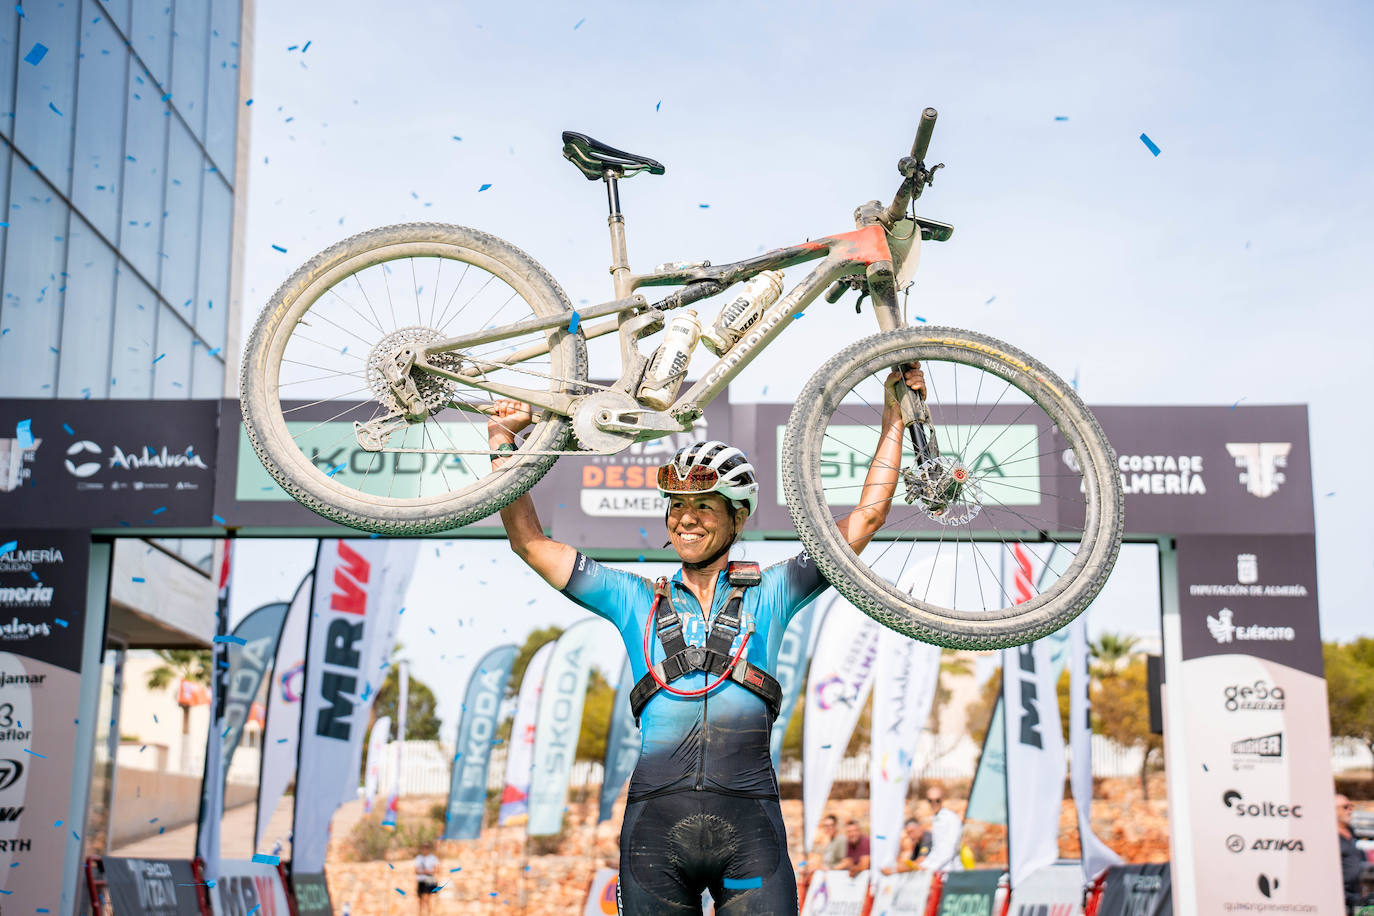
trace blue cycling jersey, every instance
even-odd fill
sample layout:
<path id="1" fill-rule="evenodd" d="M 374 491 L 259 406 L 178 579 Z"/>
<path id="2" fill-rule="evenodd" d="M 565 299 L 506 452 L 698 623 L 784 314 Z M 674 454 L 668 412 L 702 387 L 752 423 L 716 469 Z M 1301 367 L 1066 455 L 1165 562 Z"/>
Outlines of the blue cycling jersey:
<path id="1" fill-rule="evenodd" d="M 777 798 L 778 789 L 769 751 L 772 717 L 766 703 L 749 689 L 727 680 L 703 698 L 683 698 L 660 690 L 648 702 L 641 714 L 641 755 L 629 785 L 629 800 L 635 801 L 672 792 L 706 790 L 741 796 Z M 772 674 L 784 633 L 790 619 L 828 584 L 804 552 L 764 570 L 761 584 L 745 590 L 741 611 L 741 629 L 730 649 L 733 654 L 752 627 L 744 659 Z M 579 552 L 564 593 L 575 602 L 615 624 L 625 644 L 636 682 L 648 673 L 643 645 L 654 597 L 653 582 L 643 576 L 606 567 Z M 680 569 L 670 580 L 670 591 L 687 646 L 705 646 L 709 625 L 694 594 L 682 582 Z M 670 686 L 682 690 L 698 690 L 717 680 L 715 676 L 697 671 L 674 680 Z M 710 621 L 723 609 L 731 591 L 722 570 L 714 589 Z M 650 633 L 650 653 L 655 664 L 665 656 L 656 633 Z"/>

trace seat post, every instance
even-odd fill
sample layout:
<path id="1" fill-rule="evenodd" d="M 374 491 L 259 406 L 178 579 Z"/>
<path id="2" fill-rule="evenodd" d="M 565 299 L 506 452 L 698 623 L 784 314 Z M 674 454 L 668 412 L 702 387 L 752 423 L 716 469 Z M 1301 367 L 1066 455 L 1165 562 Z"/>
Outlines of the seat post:
<path id="1" fill-rule="evenodd" d="M 617 299 L 628 297 L 631 293 L 630 279 L 631 275 L 627 253 L 624 217 L 621 211 L 618 190 L 618 180 L 624 175 L 620 169 L 608 168 L 602 174 L 607 186 L 609 212 L 608 223 L 611 237 L 612 263 L 610 270 L 613 280 L 614 295 Z"/>

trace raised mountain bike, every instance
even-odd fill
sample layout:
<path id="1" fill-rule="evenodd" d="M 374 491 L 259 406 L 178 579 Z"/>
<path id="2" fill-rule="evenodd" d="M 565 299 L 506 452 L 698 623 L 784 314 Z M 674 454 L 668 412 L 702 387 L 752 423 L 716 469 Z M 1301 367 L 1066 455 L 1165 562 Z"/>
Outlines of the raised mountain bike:
<path id="1" fill-rule="evenodd" d="M 499 238 L 455 224 L 411 223 L 374 229 L 343 240 L 303 264 L 275 293 L 250 334 L 242 370 L 242 410 L 248 436 L 266 469 L 291 496 L 324 517 L 355 528 L 394 536 L 454 529 L 487 518 L 531 488 L 561 456 L 608 455 L 657 438 L 687 432 L 733 378 L 813 303 L 858 292 L 856 312 L 867 302 L 880 331 L 840 350 L 821 365 L 798 396 L 781 445 L 782 495 L 809 556 L 841 594 L 880 622 L 910 636 L 947 647 L 985 649 L 1021 644 L 1055 631 L 1081 612 L 1100 590 L 1119 552 L 1124 511 L 1115 457 L 1098 424 L 1071 386 L 1029 355 L 986 335 L 948 327 L 908 326 L 902 308 L 924 241 L 947 241 L 953 226 L 915 215 L 913 206 L 940 167 L 924 163 L 937 112 L 925 108 L 910 155 L 899 160 L 900 185 L 890 205 L 871 200 L 855 210 L 855 229 L 726 264 L 676 261 L 640 275 L 629 266 L 618 182 L 641 172 L 663 174 L 664 165 L 573 132 L 563 133 L 563 153 L 588 179 L 606 182 L 615 299 L 574 310 L 562 287 L 531 256 Z M 917 363 L 925 372 L 926 394 L 897 385 L 907 433 L 898 486 L 886 524 L 860 555 L 848 545 L 835 522 L 853 510 L 875 447 L 889 372 Z M 530 403 L 535 420 L 513 453 L 493 471 L 485 425 L 498 397 Z M 608 385 L 589 381 L 587 341 L 617 334 L 621 375 Z M 694 383 L 681 385 L 698 336 L 719 358 Z M 729 292 L 721 315 L 705 331 L 689 306 Z M 783 271 L 816 262 L 784 295 Z M 660 299 L 644 293 L 671 287 Z"/>

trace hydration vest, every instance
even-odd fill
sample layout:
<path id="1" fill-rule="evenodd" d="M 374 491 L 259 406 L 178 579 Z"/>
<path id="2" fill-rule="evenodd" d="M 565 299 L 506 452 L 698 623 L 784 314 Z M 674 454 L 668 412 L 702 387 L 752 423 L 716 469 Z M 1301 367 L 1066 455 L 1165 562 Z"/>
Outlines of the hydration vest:
<path id="1" fill-rule="evenodd" d="M 702 671 L 717 677 L 729 672 L 728 679 L 751 691 L 764 700 L 774 720 L 779 715 L 783 691 L 778 681 L 765 671 L 741 658 L 732 668 L 730 648 L 741 627 L 740 613 L 746 588 L 758 585 L 762 581 L 758 563 L 730 562 L 727 568 L 727 582 L 733 588 L 725 605 L 712 623 L 705 647 L 688 646 L 683 636 L 681 621 L 673 605 L 667 578 L 659 578 L 655 584 L 655 623 L 658 637 L 666 658 L 637 682 L 630 694 L 630 705 L 637 725 L 645 704 L 662 689 L 658 681 L 668 683 L 686 674 Z"/>

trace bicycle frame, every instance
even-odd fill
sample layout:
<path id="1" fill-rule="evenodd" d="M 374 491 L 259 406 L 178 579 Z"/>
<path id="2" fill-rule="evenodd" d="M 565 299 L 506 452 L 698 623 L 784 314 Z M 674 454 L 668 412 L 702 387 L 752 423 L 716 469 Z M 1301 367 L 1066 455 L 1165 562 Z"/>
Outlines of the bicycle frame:
<path id="1" fill-rule="evenodd" d="M 632 276 L 624 257 L 624 228 L 612 215 L 613 272 L 618 298 L 576 311 L 579 322 L 615 314 L 615 319 L 579 329 L 587 339 L 618 331 L 632 332 L 622 336 L 622 376 L 613 388 L 632 396 L 646 359 L 638 350 L 637 338 L 661 328 L 663 313 L 715 295 L 768 269 L 783 269 L 820 258 L 822 262 L 785 295 L 765 311 L 749 332 L 717 360 L 666 412 L 644 408 L 644 413 L 670 416 L 676 426 L 644 431 L 658 436 L 686 429 L 765 346 L 773 340 L 838 278 L 862 272 L 867 273 L 875 315 L 882 331 L 901 326 L 893 283 L 893 256 L 884 226 L 876 224 L 773 251 L 733 263 Z M 542 330 L 569 332 L 567 315 L 532 319 L 430 343 L 415 354 L 415 367 L 501 397 L 513 398 L 568 417 L 579 395 L 560 394 L 481 380 L 481 368 L 453 372 L 431 365 L 427 357 Z M 511 366 L 551 350 L 552 340 L 516 351 L 491 366 Z M 673 285 L 684 287 L 651 306 L 636 288 Z"/>

